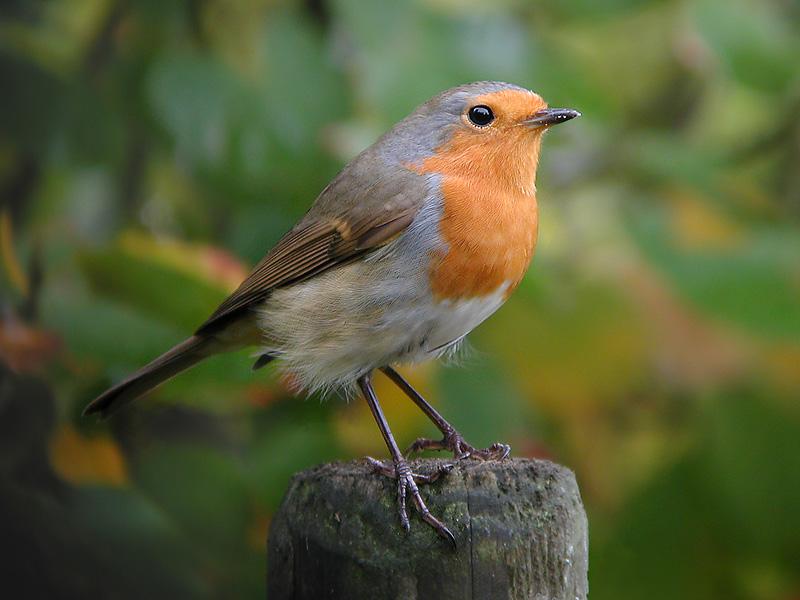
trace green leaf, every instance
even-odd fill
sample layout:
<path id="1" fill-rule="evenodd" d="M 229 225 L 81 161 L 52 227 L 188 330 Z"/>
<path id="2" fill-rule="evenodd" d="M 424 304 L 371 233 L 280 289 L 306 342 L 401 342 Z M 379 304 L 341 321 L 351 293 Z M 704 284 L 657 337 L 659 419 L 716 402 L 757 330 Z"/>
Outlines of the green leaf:
<path id="1" fill-rule="evenodd" d="M 43 318 L 46 325 L 57 332 L 63 339 L 66 346 L 83 360 L 90 359 L 105 366 L 118 377 L 144 364 L 180 340 L 181 333 L 178 329 L 158 318 L 149 317 L 129 306 L 100 298 L 60 292 L 57 296 L 48 294 L 43 305 Z"/>
<path id="2" fill-rule="evenodd" d="M 763 560 L 770 556 L 783 561 L 789 569 L 800 552 L 800 542 L 796 534 L 800 529 L 800 460 L 800 415 L 791 410 L 793 400 L 785 398 L 787 410 L 780 405 L 780 396 L 771 400 L 757 390 L 744 390 L 719 399 L 707 416 L 708 434 L 702 448 L 702 460 L 707 473 L 710 494 L 718 495 L 726 521 L 722 527 L 733 543 L 753 559 Z"/>
<path id="3" fill-rule="evenodd" d="M 717 56 L 736 78 L 747 85 L 770 92 L 782 92 L 797 76 L 797 57 L 800 51 L 796 29 L 792 29 L 787 18 L 779 13 L 780 5 L 747 0 L 701 0 L 692 4 L 693 16 L 702 36 L 715 52 Z"/>
<path id="4" fill-rule="evenodd" d="M 508 373 L 501 370 L 486 356 L 468 348 L 465 352 L 464 365 L 445 368 L 438 371 L 441 405 L 439 409 L 445 418 L 464 436 L 468 443 L 480 448 L 487 447 L 496 442 L 510 443 L 515 437 L 524 438 L 532 437 L 531 424 L 523 399 L 508 381 Z"/>
<path id="5" fill-rule="evenodd" d="M 100 588 L 120 590 L 122 598 L 135 598 L 144 596 L 187 597 L 203 598 L 209 595 L 208 582 L 196 566 L 201 554 L 179 530 L 169 515 L 137 491 L 98 487 L 78 488 L 70 507 L 72 514 L 67 517 L 68 523 L 79 531 L 94 555 L 91 559 L 95 580 Z"/>
<path id="6" fill-rule="evenodd" d="M 221 287 L 150 257 L 139 256 L 124 247 L 114 247 L 99 251 L 85 251 L 79 258 L 80 265 L 94 292 L 103 297 L 110 298 L 140 311 L 144 314 L 173 325 L 188 333 L 194 331 L 222 301 L 228 293 Z"/>
<path id="7" fill-rule="evenodd" d="M 166 128 L 176 142 L 178 152 L 194 161 L 205 162 L 220 162 L 225 153 L 229 129 L 241 91 L 237 81 L 213 56 L 183 53 L 179 54 L 167 54 L 154 65 L 148 81 L 148 95 L 157 120 Z"/>
<path id="8" fill-rule="evenodd" d="M 272 511 L 276 510 L 293 474 L 325 461 L 340 458 L 339 448 L 328 420 L 323 418 L 329 408 L 319 406 L 316 399 L 305 400 L 292 398 L 287 402 L 293 406 L 287 410 L 271 411 L 263 417 L 269 421 L 263 429 L 259 428 L 256 442 L 249 454 L 248 476 L 257 492 L 262 506 Z"/>
<path id="9" fill-rule="evenodd" d="M 217 449 L 194 445 L 173 443 L 155 445 L 144 450 L 136 460 L 135 480 L 142 490 L 196 546 L 205 559 L 227 562 L 235 560 L 235 555 L 241 553 L 250 517 L 250 502 L 240 466 L 235 458 Z"/>
<path id="10" fill-rule="evenodd" d="M 678 292 L 713 319 L 729 321 L 749 331 L 777 339 L 797 339 L 800 334 L 800 303 L 796 300 L 800 294 L 800 238 L 789 228 L 755 228 L 733 248 L 720 249 L 681 248 L 671 236 L 663 210 L 651 208 L 649 213 L 633 211 L 629 223 L 634 238 L 653 264 L 668 276 Z"/>

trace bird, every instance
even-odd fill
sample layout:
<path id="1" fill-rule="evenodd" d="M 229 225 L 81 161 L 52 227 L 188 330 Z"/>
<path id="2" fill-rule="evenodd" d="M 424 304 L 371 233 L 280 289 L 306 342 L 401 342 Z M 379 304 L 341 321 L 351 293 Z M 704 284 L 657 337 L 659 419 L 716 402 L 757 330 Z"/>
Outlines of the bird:
<path id="1" fill-rule="evenodd" d="M 435 480 L 453 467 L 451 462 L 426 475 L 412 471 L 406 456 L 425 449 L 452 451 L 454 459 L 502 460 L 509 456 L 510 446 L 499 442 L 481 450 L 474 447 L 394 369 L 397 364 L 411 364 L 447 356 L 457 349 L 468 333 L 494 313 L 509 297 L 525 275 L 536 248 L 538 225 L 536 176 L 543 134 L 553 126 L 580 116 L 578 110 L 550 107 L 539 94 L 518 85 L 484 80 L 451 88 L 427 100 L 347 164 L 319 194 L 307 212 L 266 254 L 236 290 L 188 338 L 94 399 L 83 412 L 104 417 L 211 355 L 251 346 L 257 348 L 254 370 L 274 361 L 306 392 L 360 391 L 367 403 L 391 456 L 387 463 L 367 457 L 375 470 L 397 480 L 397 508 L 402 528 L 411 528 L 406 502 L 409 495 L 417 512 L 441 537 L 455 545 L 453 533 L 427 508 L 418 486 Z M 399 448 L 373 388 L 373 374 L 383 372 L 438 427 L 443 439 L 418 438 L 404 454 Z"/>

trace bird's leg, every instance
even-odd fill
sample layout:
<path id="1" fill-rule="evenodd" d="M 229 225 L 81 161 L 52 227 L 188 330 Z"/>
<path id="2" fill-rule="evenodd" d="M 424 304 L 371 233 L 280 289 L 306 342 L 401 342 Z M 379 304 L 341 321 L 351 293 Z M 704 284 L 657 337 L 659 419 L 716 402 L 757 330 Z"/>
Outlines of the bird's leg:
<path id="1" fill-rule="evenodd" d="M 388 424 L 372 387 L 370 375 L 366 375 L 358 379 L 358 384 L 377 423 L 385 442 L 391 453 L 393 464 L 390 466 L 369 457 L 367 459 L 376 470 L 397 480 L 397 494 L 399 514 L 402 526 L 406 530 L 410 529 L 410 524 L 406 508 L 407 495 L 410 494 L 416 508 L 424 521 L 434 528 L 439 535 L 455 546 L 455 538 L 448 528 L 444 524 L 431 514 L 420 495 L 417 483 L 427 483 L 435 481 L 443 474 L 452 469 L 452 465 L 445 465 L 430 475 L 422 475 L 414 473 L 400 451 L 389 428 Z"/>
<path id="2" fill-rule="evenodd" d="M 447 450 L 452 451 L 455 459 L 473 458 L 483 460 L 502 460 L 509 456 L 511 449 L 509 445 L 497 442 L 484 449 L 477 449 L 466 442 L 458 431 L 451 425 L 391 366 L 380 368 L 425 414 L 443 434 L 443 438 L 439 441 L 420 437 L 407 449 L 406 455 L 424 450 Z"/>

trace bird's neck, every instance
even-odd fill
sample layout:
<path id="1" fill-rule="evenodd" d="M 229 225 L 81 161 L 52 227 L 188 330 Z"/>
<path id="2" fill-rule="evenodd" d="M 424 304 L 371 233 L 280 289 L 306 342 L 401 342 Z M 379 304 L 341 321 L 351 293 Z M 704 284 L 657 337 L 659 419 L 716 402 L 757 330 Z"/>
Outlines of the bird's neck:
<path id="1" fill-rule="evenodd" d="M 478 137 L 472 132 L 455 134 L 448 143 L 415 167 L 418 172 L 437 173 L 449 177 L 455 177 L 475 180 L 476 185 L 493 187 L 504 193 L 518 194 L 522 196 L 535 196 L 536 188 L 535 182 L 540 153 L 541 135 L 522 130 L 518 132 L 506 132 L 492 136 Z"/>
<path id="2" fill-rule="evenodd" d="M 472 138 L 469 143 L 459 144 L 457 138 L 448 146 L 427 159 L 416 170 L 421 173 L 435 173 L 440 175 L 443 212 L 440 225 L 441 235 L 447 250 L 434 261 L 431 271 L 431 289 L 436 297 L 445 300 L 476 298 L 497 293 L 499 289 L 507 297 L 521 280 L 534 253 L 538 227 L 538 213 L 535 195 L 535 178 L 539 152 L 539 140 L 530 135 L 507 141 L 491 139 L 486 143 Z"/>

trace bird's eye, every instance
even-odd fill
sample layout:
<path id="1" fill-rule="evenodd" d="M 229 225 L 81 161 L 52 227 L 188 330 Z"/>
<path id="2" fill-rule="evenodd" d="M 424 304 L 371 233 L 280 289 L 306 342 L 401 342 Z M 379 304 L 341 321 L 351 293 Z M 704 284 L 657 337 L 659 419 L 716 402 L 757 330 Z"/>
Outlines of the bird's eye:
<path id="1" fill-rule="evenodd" d="M 488 106 L 482 105 L 478 105 L 469 109 L 468 116 L 470 121 L 475 125 L 481 127 L 485 127 L 492 123 L 495 117 L 492 111 Z"/>

